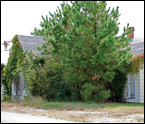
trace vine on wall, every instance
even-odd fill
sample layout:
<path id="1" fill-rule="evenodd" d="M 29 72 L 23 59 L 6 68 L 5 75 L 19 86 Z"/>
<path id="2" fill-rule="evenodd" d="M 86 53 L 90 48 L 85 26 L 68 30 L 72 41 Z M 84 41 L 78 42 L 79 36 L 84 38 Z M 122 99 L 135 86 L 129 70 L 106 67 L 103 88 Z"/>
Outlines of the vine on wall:
<path id="1" fill-rule="evenodd" d="M 137 55 L 134 57 L 133 58 L 131 62 L 130 70 L 130 74 L 137 73 L 138 73 L 140 68 L 142 69 L 143 68 L 144 60 L 144 53 Z"/>
<path id="2" fill-rule="evenodd" d="M 8 62 L 5 68 L 4 73 L 6 81 L 5 85 L 3 86 L 6 87 L 7 87 L 7 92 L 6 94 L 10 96 L 11 96 L 11 92 L 12 90 L 11 86 L 13 79 L 17 80 L 18 79 L 18 75 L 14 75 L 12 72 L 17 68 L 17 62 L 18 60 L 22 61 L 25 56 L 23 53 L 23 49 L 22 48 L 19 40 L 17 36 L 18 35 L 15 35 L 12 40 L 13 45 L 11 49 L 12 50 L 11 54 L 8 59 Z"/>

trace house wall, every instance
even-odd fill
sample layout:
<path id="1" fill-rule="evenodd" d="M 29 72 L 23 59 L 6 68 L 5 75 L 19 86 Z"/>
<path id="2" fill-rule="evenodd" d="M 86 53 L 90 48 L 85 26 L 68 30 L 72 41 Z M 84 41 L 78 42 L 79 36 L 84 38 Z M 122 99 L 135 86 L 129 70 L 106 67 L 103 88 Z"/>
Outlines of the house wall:
<path id="1" fill-rule="evenodd" d="M 13 80 L 12 87 L 12 97 L 15 97 L 16 96 L 15 85 Z"/>
<path id="2" fill-rule="evenodd" d="M 138 102 L 139 104 L 140 100 L 140 76 L 138 72 L 136 75 L 135 73 L 135 99 L 131 98 L 128 98 L 128 83 L 129 79 L 128 78 L 128 74 L 127 76 L 127 80 L 125 85 L 123 94 L 126 102 Z"/>
<path id="3" fill-rule="evenodd" d="M 125 86 L 124 85 L 123 95 L 125 99 L 128 99 L 128 81 L 129 80 L 127 80 Z M 126 75 L 126 78 L 128 79 L 128 75 Z"/>
<path id="4" fill-rule="evenodd" d="M 25 91 L 26 89 L 24 85 L 25 83 L 24 76 L 21 74 L 19 77 L 19 92 L 20 98 L 24 98 L 22 97 L 26 96 L 26 92 Z"/>
<path id="5" fill-rule="evenodd" d="M 19 79 L 19 98 L 23 97 L 22 96 L 22 76 L 20 74 Z"/>
<path id="6" fill-rule="evenodd" d="M 18 79 L 19 82 L 15 82 L 17 81 L 13 80 L 12 87 L 12 97 L 19 98 L 20 98 L 20 76 L 19 75 L 19 81 Z M 18 83 L 18 88 L 17 86 Z"/>
<path id="7" fill-rule="evenodd" d="M 24 86 L 25 82 L 23 74 L 22 76 L 21 74 L 22 78 L 22 97 L 26 96 L 26 87 Z"/>
<path id="8" fill-rule="evenodd" d="M 14 80 L 13 79 L 12 88 L 12 97 L 18 97 L 16 91 L 17 93 L 17 87 L 16 86 L 17 82 Z"/>
<path id="9" fill-rule="evenodd" d="M 24 77 L 25 76 L 21 75 L 19 77 L 18 89 L 16 88 L 16 84 L 15 80 L 13 80 L 12 87 L 12 97 L 20 98 L 20 99 L 24 97 L 25 95 L 26 97 L 26 87 L 24 86 L 25 82 Z M 16 94 L 16 92 L 17 92 L 17 93 Z"/>
<path id="10" fill-rule="evenodd" d="M 144 66 L 143 64 L 143 69 L 139 70 L 141 71 L 141 103 L 144 103 Z"/>

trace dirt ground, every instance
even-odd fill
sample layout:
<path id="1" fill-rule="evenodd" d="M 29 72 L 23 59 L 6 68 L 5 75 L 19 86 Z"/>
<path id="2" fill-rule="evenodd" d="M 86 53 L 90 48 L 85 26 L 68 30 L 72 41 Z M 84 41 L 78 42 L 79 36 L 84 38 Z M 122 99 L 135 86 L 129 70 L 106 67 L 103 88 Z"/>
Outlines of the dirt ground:
<path id="1" fill-rule="evenodd" d="M 1 102 L 1 111 L 9 111 L 13 112 L 29 114 L 34 115 L 46 116 L 51 118 L 62 119 L 70 121 L 85 122 L 102 123 L 144 123 L 144 108 L 138 107 L 131 107 L 107 108 L 89 109 L 83 110 L 85 111 L 75 110 L 63 110 L 49 109 L 51 110 L 38 109 L 34 107 L 24 106 L 20 104 L 4 102 Z"/>

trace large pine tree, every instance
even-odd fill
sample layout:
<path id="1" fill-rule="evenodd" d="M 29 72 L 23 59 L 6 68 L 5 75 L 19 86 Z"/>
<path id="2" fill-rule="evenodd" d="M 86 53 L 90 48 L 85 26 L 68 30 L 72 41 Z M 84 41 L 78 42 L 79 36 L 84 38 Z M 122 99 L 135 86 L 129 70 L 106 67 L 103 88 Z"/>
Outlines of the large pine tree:
<path id="1" fill-rule="evenodd" d="M 41 31 L 35 28 L 33 35 L 37 35 L 42 34 L 47 43 L 38 49 L 44 50 L 44 54 L 48 54 L 51 53 L 51 55 L 56 57 L 59 61 L 65 64 L 65 68 L 63 69 L 65 81 L 70 84 L 72 90 L 77 89 L 82 92 L 82 86 L 88 86 L 88 90 L 92 86 L 91 94 L 97 94 L 100 88 L 106 90 L 106 83 L 112 81 L 114 77 L 116 68 L 117 69 L 124 71 L 123 65 L 130 62 L 132 55 L 128 52 L 131 48 L 128 48 L 130 38 L 125 36 L 132 31 L 130 30 L 127 31 L 128 25 L 126 29 L 124 26 L 124 31 L 122 35 L 117 37 L 116 36 L 119 30 L 118 24 L 117 20 L 120 15 L 118 9 L 114 10 L 114 7 L 110 12 L 110 8 L 106 11 L 106 5 L 107 5 L 105 1 L 98 2 L 94 1 L 76 1 L 71 3 L 71 5 L 65 2 L 61 5 L 61 9 L 58 8 L 54 14 L 49 13 L 50 15 L 49 19 L 42 16 L 43 20 L 40 25 L 42 27 Z M 126 47 L 126 49 L 122 49 Z"/>

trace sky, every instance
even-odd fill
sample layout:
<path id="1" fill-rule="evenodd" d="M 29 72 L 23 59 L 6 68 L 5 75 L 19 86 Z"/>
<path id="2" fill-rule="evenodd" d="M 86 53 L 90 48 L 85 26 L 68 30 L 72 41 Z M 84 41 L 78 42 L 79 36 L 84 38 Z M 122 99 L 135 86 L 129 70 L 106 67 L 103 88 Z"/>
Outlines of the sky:
<path id="1" fill-rule="evenodd" d="M 41 28 L 39 24 L 42 20 L 42 14 L 45 18 L 47 14 L 48 18 L 49 18 L 49 12 L 54 13 L 56 10 L 58 5 L 61 9 L 60 4 L 64 2 L 60 1 L 1 1 L 1 58 L 1 63 L 7 64 L 9 53 L 8 51 L 4 51 L 4 45 L 2 45 L 2 43 L 5 41 L 3 40 L 10 41 L 16 34 L 20 35 L 24 35 L 31 36 L 31 34 L 30 33 L 34 30 L 34 26 L 35 27 L 39 29 Z M 114 7 L 115 10 L 118 5 L 119 7 L 119 12 L 121 15 L 118 20 L 118 22 L 120 22 L 118 35 L 121 35 L 123 32 L 123 26 L 127 27 L 127 23 L 129 23 L 129 26 L 135 28 L 134 34 L 134 38 L 144 35 L 144 1 L 107 1 L 107 10 L 110 6 L 110 11 Z M 8 46 L 8 50 L 10 47 L 12 46 Z"/>

